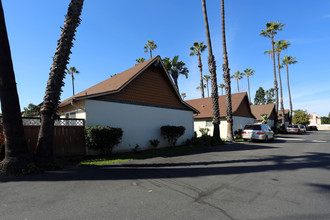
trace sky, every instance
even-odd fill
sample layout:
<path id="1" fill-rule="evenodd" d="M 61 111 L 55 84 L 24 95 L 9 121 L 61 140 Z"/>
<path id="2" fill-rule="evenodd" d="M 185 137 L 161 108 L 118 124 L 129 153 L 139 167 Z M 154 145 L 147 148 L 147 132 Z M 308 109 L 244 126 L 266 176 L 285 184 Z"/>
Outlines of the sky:
<path id="1" fill-rule="evenodd" d="M 196 89 L 200 82 L 197 56 L 189 56 L 190 48 L 195 41 L 206 43 L 206 39 L 201 0 L 123 0 L 119 1 L 99 0 L 85 0 L 81 18 L 81 23 L 77 30 L 76 38 L 68 66 L 75 66 L 80 72 L 75 78 L 75 93 L 80 92 L 114 75 L 134 66 L 137 58 L 143 57 L 149 59 L 150 55 L 144 52 L 144 44 L 149 40 L 153 40 L 159 46 L 152 54 L 172 58 L 177 55 L 189 69 L 188 80 L 183 75 L 179 77 L 179 85 L 180 93 L 186 93 L 185 100 L 201 98 L 201 92 Z M 330 55 L 330 0 L 324 0 L 286 0 L 267 1 L 263 0 L 226 0 L 225 5 L 226 15 L 226 33 L 229 64 L 232 74 L 238 70 L 242 72 L 247 68 L 255 69 L 255 75 L 250 78 L 251 97 L 253 101 L 256 90 L 261 86 L 266 90 L 274 86 L 273 64 L 269 55 L 264 55 L 264 51 L 271 49 L 271 39 L 258 35 L 268 22 L 276 20 L 287 25 L 275 36 L 275 40 L 288 40 L 292 44 L 281 56 L 295 56 L 298 63 L 289 67 L 291 93 L 294 109 L 303 109 L 311 113 L 315 112 L 321 116 L 327 116 L 330 111 Z M 26 107 L 29 103 L 40 104 L 43 99 L 51 65 L 67 9 L 70 1 L 66 0 L 49 1 L 41 0 L 2 0 L 14 67 L 21 108 Z M 206 0 L 208 13 L 213 53 L 216 59 L 218 84 L 223 83 L 222 70 L 223 57 L 222 50 L 220 0 Z M 286 70 L 282 69 L 281 74 L 285 109 L 289 109 L 289 102 L 286 75 Z M 61 100 L 72 96 L 71 77 L 66 77 Z M 209 75 L 207 60 L 208 50 L 202 54 L 203 74 Z M 248 90 L 247 79 L 243 78 L 239 83 L 241 93 Z M 237 81 L 232 79 L 232 93 L 237 92 Z"/>

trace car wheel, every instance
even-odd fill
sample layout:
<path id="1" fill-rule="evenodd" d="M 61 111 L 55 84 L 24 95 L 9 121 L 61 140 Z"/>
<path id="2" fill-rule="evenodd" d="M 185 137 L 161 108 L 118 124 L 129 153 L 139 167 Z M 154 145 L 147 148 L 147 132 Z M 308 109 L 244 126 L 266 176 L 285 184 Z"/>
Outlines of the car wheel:
<path id="1" fill-rule="evenodd" d="M 247 139 L 244 139 L 242 140 L 247 141 Z"/>

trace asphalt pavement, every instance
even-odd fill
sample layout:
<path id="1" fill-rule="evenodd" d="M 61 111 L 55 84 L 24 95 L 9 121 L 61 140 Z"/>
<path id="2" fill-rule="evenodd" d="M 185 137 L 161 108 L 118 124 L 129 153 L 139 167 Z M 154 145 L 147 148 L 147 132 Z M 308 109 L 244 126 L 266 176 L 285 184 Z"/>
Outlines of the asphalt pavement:
<path id="1" fill-rule="evenodd" d="M 330 219 L 330 131 L 314 131 L 301 135 L 286 135 L 276 138 L 274 142 L 264 143 L 259 142 L 255 143 L 251 142 L 230 144 L 191 152 L 181 155 L 140 160 L 136 160 L 125 163 L 99 167 L 83 167 L 4 179 L 0 179 L 0 219 L 101 219 L 260 219 Z"/>

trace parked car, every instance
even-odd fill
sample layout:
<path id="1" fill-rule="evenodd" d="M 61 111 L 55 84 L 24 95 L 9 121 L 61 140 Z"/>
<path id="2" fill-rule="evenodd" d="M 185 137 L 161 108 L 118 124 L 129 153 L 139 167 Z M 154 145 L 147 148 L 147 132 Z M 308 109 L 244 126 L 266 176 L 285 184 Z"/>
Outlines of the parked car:
<path id="1" fill-rule="evenodd" d="M 301 129 L 303 133 L 306 133 L 306 127 L 304 125 L 300 125 L 300 129 Z"/>
<path id="2" fill-rule="evenodd" d="M 287 133 L 292 133 L 301 134 L 305 132 L 306 132 L 306 128 L 304 132 L 304 129 L 300 126 L 302 125 L 288 125 L 286 128 Z"/>
<path id="3" fill-rule="evenodd" d="M 267 124 L 247 124 L 242 132 L 242 136 L 245 141 L 249 139 L 252 140 L 262 140 L 266 142 L 269 140 L 273 140 L 274 138 L 274 133 L 271 129 Z"/>
<path id="4" fill-rule="evenodd" d="M 306 130 L 309 131 L 318 131 L 318 130 L 317 126 L 307 126 Z"/>

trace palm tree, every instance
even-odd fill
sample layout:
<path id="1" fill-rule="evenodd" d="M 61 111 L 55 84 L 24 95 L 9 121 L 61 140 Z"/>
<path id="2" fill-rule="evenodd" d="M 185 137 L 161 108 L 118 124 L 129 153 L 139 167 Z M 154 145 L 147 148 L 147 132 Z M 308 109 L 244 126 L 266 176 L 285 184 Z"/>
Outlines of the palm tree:
<path id="1" fill-rule="evenodd" d="M 210 76 L 208 75 L 204 75 L 203 79 L 205 80 L 206 84 L 207 92 L 209 98 L 209 84 Z"/>
<path id="2" fill-rule="evenodd" d="M 225 84 L 220 84 L 219 87 L 220 89 L 221 87 L 222 92 L 222 96 L 223 94 L 223 88 L 225 88 Z"/>
<path id="3" fill-rule="evenodd" d="M 249 68 L 245 69 L 243 74 L 247 77 L 248 83 L 248 87 L 249 97 L 249 101 L 251 104 L 250 88 L 249 81 L 250 76 L 254 75 L 255 71 L 251 69 L 247 69 Z"/>
<path id="4" fill-rule="evenodd" d="M 298 61 L 294 60 L 297 58 L 290 56 L 283 56 L 285 57 L 281 59 L 282 61 L 282 65 L 285 65 L 286 66 L 287 74 L 287 79 L 288 89 L 290 105 L 290 122 L 291 124 L 292 116 L 293 109 L 292 106 L 292 102 L 290 90 L 289 79 L 289 74 L 288 65 L 294 64 L 298 62 Z"/>
<path id="5" fill-rule="evenodd" d="M 282 89 L 281 76 L 280 69 L 284 67 L 280 65 L 280 54 L 282 51 L 287 49 L 290 44 L 290 42 L 285 40 L 277 40 L 275 44 L 275 51 L 277 54 L 278 72 L 279 76 L 280 88 L 280 93 L 281 99 L 280 99 L 282 115 L 282 122 L 281 126 L 283 127 L 285 124 L 285 116 L 284 111 L 283 96 Z"/>
<path id="6" fill-rule="evenodd" d="M 155 42 L 153 41 L 148 40 L 144 47 L 145 51 L 143 52 L 147 53 L 150 52 L 150 58 L 152 58 L 152 51 L 156 49 L 157 48 L 157 44 L 153 43 Z"/>
<path id="7" fill-rule="evenodd" d="M 227 134 L 226 141 L 232 141 L 233 139 L 233 125 L 232 110 L 231 89 L 230 70 L 228 62 L 228 58 L 226 44 L 225 23 L 225 15 L 224 0 L 221 0 L 221 14 L 222 34 L 223 54 L 224 63 L 223 64 L 223 78 L 225 83 L 226 97 L 226 110 L 227 130 Z"/>
<path id="8" fill-rule="evenodd" d="M 199 86 L 195 88 L 198 90 L 201 90 L 202 86 Z M 206 87 L 206 85 L 204 83 L 203 86 L 204 90 Z"/>
<path id="9" fill-rule="evenodd" d="M 75 95 L 74 88 L 74 74 L 78 74 L 80 73 L 75 67 L 71 67 L 68 69 L 66 69 L 66 73 L 69 75 L 71 75 L 72 79 L 73 96 Z"/>
<path id="10" fill-rule="evenodd" d="M 214 56 L 212 52 L 212 48 L 210 34 L 207 15 L 206 5 L 205 0 L 202 0 L 202 4 L 204 19 L 206 33 L 207 43 L 208 50 L 209 54 L 208 58 L 209 70 L 211 78 L 212 98 L 213 119 L 214 130 L 213 131 L 213 136 L 217 141 L 221 142 L 220 133 L 220 116 L 219 103 L 218 90 L 217 81 L 216 68 L 216 64 Z"/>
<path id="11" fill-rule="evenodd" d="M 278 91 L 276 75 L 275 55 L 274 46 L 274 35 L 276 35 L 278 31 L 281 31 L 283 26 L 285 26 L 286 25 L 281 23 L 272 21 L 267 23 L 266 24 L 266 29 L 261 31 L 260 35 L 266 37 L 271 38 L 272 50 L 273 67 L 274 73 L 274 85 L 276 101 L 275 106 L 276 115 L 277 115 L 279 103 L 278 95 Z M 277 129 L 277 117 L 275 117 L 274 122 L 274 126 L 276 132 Z"/>
<path id="12" fill-rule="evenodd" d="M 0 48 L 1 46 L 0 55 L 0 95 L 3 123 L 5 142 L 5 158 L 0 163 L 0 172 L 8 174 L 15 174 L 22 171 L 32 159 L 32 158 L 28 150 L 26 140 L 24 134 L 24 130 L 22 122 L 20 107 L 16 84 L 15 76 L 12 61 L 10 47 L 6 27 L 3 9 L 1 0 L 0 1 Z"/>
<path id="13" fill-rule="evenodd" d="M 186 98 L 186 93 L 181 93 L 181 96 L 183 100 Z"/>
<path id="14" fill-rule="evenodd" d="M 137 64 L 138 63 L 141 63 L 145 62 L 145 58 L 141 57 L 143 58 L 140 58 L 136 59 Z"/>
<path id="15" fill-rule="evenodd" d="M 203 81 L 202 68 L 201 53 L 204 52 L 207 47 L 208 46 L 204 45 L 204 42 L 195 42 L 194 41 L 193 46 L 190 47 L 190 49 L 192 52 L 191 51 L 190 56 L 197 55 L 198 57 L 198 66 L 200 70 L 201 80 L 201 88 L 202 98 L 204 98 L 204 85 Z"/>
<path id="16" fill-rule="evenodd" d="M 178 78 L 180 74 L 186 76 L 187 79 L 189 71 L 187 67 L 185 67 L 185 63 L 182 61 L 178 61 L 179 56 L 174 56 L 173 60 L 169 59 L 171 58 L 165 57 L 163 60 L 164 65 L 166 69 L 171 75 L 173 79 L 178 90 L 179 90 L 178 85 Z"/>
<path id="17" fill-rule="evenodd" d="M 239 79 L 240 81 L 243 77 L 243 73 L 239 72 L 241 71 L 236 71 L 231 77 L 231 78 L 235 78 L 237 81 L 238 94 L 240 92 L 239 89 Z"/>
<path id="18" fill-rule="evenodd" d="M 63 80 L 65 76 L 66 65 L 67 65 L 71 51 L 76 30 L 81 21 L 80 17 L 84 0 L 71 0 L 69 5 L 67 14 L 65 18 L 64 25 L 61 30 L 61 34 L 53 60 L 53 63 L 50 71 L 44 98 L 41 108 L 41 124 L 38 137 L 38 142 L 36 152 L 36 162 L 39 166 L 44 167 L 49 163 L 54 161 L 53 152 L 54 126 L 54 119 L 55 119 L 61 92 L 61 87 L 64 85 Z"/>

